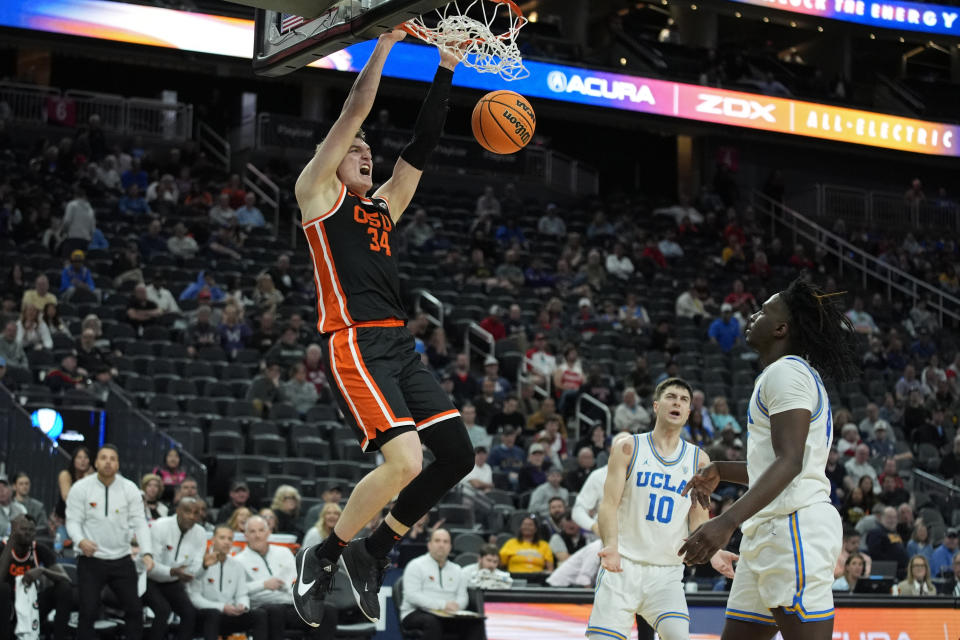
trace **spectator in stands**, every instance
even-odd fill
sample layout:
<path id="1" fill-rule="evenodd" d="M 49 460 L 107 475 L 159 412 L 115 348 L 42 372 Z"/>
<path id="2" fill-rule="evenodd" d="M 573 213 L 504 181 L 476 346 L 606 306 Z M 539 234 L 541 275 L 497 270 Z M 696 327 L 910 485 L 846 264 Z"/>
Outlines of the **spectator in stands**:
<path id="1" fill-rule="evenodd" d="M 246 524 L 249 518 L 254 515 L 254 511 L 249 506 L 245 506 L 235 509 L 226 523 L 233 531 L 240 533 L 244 533 Z"/>
<path id="2" fill-rule="evenodd" d="M 195 239 L 190 235 L 188 235 L 188 228 L 181 222 L 177 222 L 173 228 L 174 235 L 167 239 L 166 246 L 168 252 L 179 259 L 189 259 L 195 257 L 199 251 L 199 247 Z"/>
<path id="3" fill-rule="evenodd" d="M 869 440 L 873 438 L 875 427 L 880 419 L 879 414 L 879 407 L 875 402 L 871 402 L 866 405 L 865 412 L 865 416 L 858 425 L 859 432 L 863 434 L 863 436 Z M 887 439 L 894 443 L 895 439 L 894 434 L 889 432 L 889 423 L 884 421 L 888 428 Z"/>
<path id="4" fill-rule="evenodd" d="M 944 537 L 940 545 L 933 550 L 931 561 L 931 575 L 934 577 L 948 576 L 952 570 L 952 563 L 955 558 L 958 551 L 958 527 L 950 527 L 946 529 Z"/>
<path id="5" fill-rule="evenodd" d="M 486 445 L 476 445 L 474 450 L 475 452 L 475 464 L 473 469 L 460 481 L 468 495 L 473 495 L 485 493 L 494 488 L 493 479 L 493 468 L 487 463 L 488 455 L 488 449 Z"/>
<path id="6" fill-rule="evenodd" d="M 846 557 L 841 575 L 837 577 L 832 587 L 833 591 L 852 593 L 855 591 L 857 582 L 864 574 L 864 559 L 860 553 L 853 552 Z"/>
<path id="7" fill-rule="evenodd" d="M 868 475 L 864 475 L 859 478 L 857 485 L 863 493 L 864 497 L 864 503 L 867 513 L 871 512 L 875 504 L 879 505 L 878 497 L 880 485 L 874 478 Z"/>
<path id="8" fill-rule="evenodd" d="M 138 335 L 142 336 L 144 327 L 152 323 L 153 320 L 163 315 L 157 304 L 148 298 L 146 286 L 142 283 L 136 285 L 127 305 L 126 314 L 128 321 L 134 328 Z"/>
<path id="9" fill-rule="evenodd" d="M 248 547 L 236 556 L 236 560 L 244 567 L 247 581 L 247 587 L 252 609 L 266 609 L 269 621 L 269 640 L 281 640 L 286 637 L 286 629 L 306 632 L 306 637 L 317 640 L 331 640 L 335 637 L 338 617 L 337 609 L 328 603 L 324 604 L 321 625 L 315 628 L 307 627 L 299 617 L 293 605 L 292 587 L 297 575 L 294 555 L 287 547 L 268 544 L 269 528 L 261 516 L 250 516 L 246 522 L 244 531 Z"/>
<path id="10" fill-rule="evenodd" d="M 165 453 L 163 465 L 155 467 L 152 472 L 161 478 L 164 488 L 162 500 L 167 501 L 173 500 L 172 499 L 178 488 L 184 481 L 187 475 L 181 465 L 182 461 L 180 451 L 176 448 L 171 448 Z"/>
<path id="11" fill-rule="evenodd" d="M 898 488 L 896 478 L 890 475 L 886 475 L 881 484 L 881 492 L 878 498 L 881 503 L 887 505 L 900 505 L 910 500 L 910 493 L 903 488 Z"/>
<path id="12" fill-rule="evenodd" d="M 0 537 L 7 537 L 11 524 L 19 515 L 27 515 L 27 510 L 26 506 L 13 499 L 14 492 L 6 475 L 0 475 Z"/>
<path id="13" fill-rule="evenodd" d="M 746 255 L 742 244 L 734 234 L 728 236 L 727 243 L 721 253 L 721 262 L 728 271 L 733 271 L 739 273 L 745 271 L 747 266 Z"/>
<path id="14" fill-rule="evenodd" d="M 302 546 L 306 547 L 318 544 L 327 538 L 333 530 L 339 520 L 342 510 L 340 506 L 337 502 L 325 502 L 318 515 L 317 521 L 309 529 L 304 536 Z"/>
<path id="15" fill-rule="evenodd" d="M 721 349 L 724 353 L 728 353 L 740 340 L 740 326 L 738 320 L 733 317 L 733 305 L 724 302 L 721 306 L 721 316 L 713 320 L 708 329 L 708 335 L 711 341 L 719 345 Z"/>
<path id="16" fill-rule="evenodd" d="M 513 387 L 508 380 L 499 374 L 499 361 L 493 356 L 486 356 L 484 363 L 484 374 L 483 381 L 490 380 L 494 382 L 494 393 L 498 402 L 503 402 Z"/>
<path id="17" fill-rule="evenodd" d="M 217 285 L 214 274 L 209 271 L 202 270 L 195 281 L 185 288 L 178 298 L 182 301 L 184 300 L 197 299 L 204 303 L 218 302 L 223 301 L 226 296 L 225 292 Z"/>
<path id="18" fill-rule="evenodd" d="M 38 526 L 46 527 L 47 519 L 45 508 L 41 501 L 30 496 L 31 482 L 27 473 L 21 471 L 15 474 L 13 478 L 13 483 L 14 493 L 13 497 L 14 501 L 23 506 L 28 514 Z"/>
<path id="19" fill-rule="evenodd" d="M 135 155 L 130 159 L 129 167 L 122 171 L 121 176 L 121 185 L 124 190 L 127 190 L 131 184 L 136 184 L 140 187 L 141 191 L 145 191 L 148 187 L 148 177 L 147 172 L 142 169 L 141 164 L 141 160 L 139 156 Z"/>
<path id="20" fill-rule="evenodd" d="M 605 245 L 609 239 L 613 238 L 616 234 L 616 230 L 614 226 L 607 218 L 605 211 L 601 209 L 595 212 L 586 231 L 586 235 L 593 245 Z"/>
<path id="21" fill-rule="evenodd" d="M 246 228 L 262 228 L 267 226 L 265 219 L 261 211 L 256 205 L 256 195 L 252 192 L 247 192 L 244 197 L 243 205 L 236 209 L 235 216 L 238 226 Z"/>
<path id="22" fill-rule="evenodd" d="M 572 410 L 573 404 L 579 395 L 580 389 L 584 381 L 584 373 L 583 364 L 576 347 L 572 344 L 568 344 L 563 350 L 563 359 L 559 362 L 554 375 L 554 386 L 560 393 L 559 411 L 563 415 L 567 415 Z"/>
<path id="23" fill-rule="evenodd" d="M 241 349 L 246 348 L 247 344 L 251 337 L 252 333 L 248 325 L 240 319 L 238 309 L 235 305 L 229 304 L 223 308 L 221 324 L 219 326 L 220 342 L 221 346 L 228 354 L 233 355 Z"/>
<path id="24" fill-rule="evenodd" d="M 556 404 L 552 397 L 546 396 L 539 409 L 527 418 L 524 433 L 525 436 L 535 437 L 550 417 L 557 416 Z M 562 416 L 558 416 L 560 418 L 561 432 L 566 434 L 566 428 Z"/>
<path id="25" fill-rule="evenodd" d="M 627 431 L 631 433 L 637 433 L 649 430 L 651 419 L 650 413 L 639 403 L 636 390 L 632 387 L 627 387 L 623 391 L 621 403 L 614 409 L 613 424 L 615 431 Z"/>
<path id="26" fill-rule="evenodd" d="M 684 251 L 681 246 L 677 243 L 677 231 L 673 229 L 668 229 L 664 237 L 657 245 L 662 255 L 667 259 L 680 258 L 684 257 Z"/>
<path id="27" fill-rule="evenodd" d="M 745 291 L 744 284 L 741 279 L 736 279 L 733 283 L 731 292 L 724 298 L 723 302 L 729 304 L 738 309 L 745 304 L 753 311 L 757 309 L 756 299 L 752 293 Z"/>
<path id="28" fill-rule="evenodd" d="M 279 486 L 276 490 L 270 508 L 277 514 L 277 525 L 276 532 L 294 535 L 298 541 L 302 540 L 304 532 L 300 526 L 302 518 L 300 511 L 302 500 L 299 491 L 293 486 L 285 484 Z"/>
<path id="29" fill-rule="evenodd" d="M 626 300 L 624 305 L 620 307 L 618 314 L 619 319 L 624 329 L 640 334 L 646 331 L 649 327 L 651 323 L 650 318 L 645 308 L 639 302 L 635 292 L 630 291 L 626 295 Z"/>
<path id="30" fill-rule="evenodd" d="M 167 240 L 162 233 L 162 226 L 160 220 L 154 219 L 149 223 L 147 232 L 141 236 L 138 246 L 141 254 L 148 262 L 155 254 L 163 254 L 167 253 Z"/>
<path id="31" fill-rule="evenodd" d="M 685 427 L 685 437 L 692 442 L 702 446 L 710 444 L 713 438 L 715 432 L 713 423 L 709 412 L 705 405 L 705 394 L 700 390 L 695 390 L 692 395 L 690 416 L 688 423 Z"/>
<path id="32" fill-rule="evenodd" d="M 502 411 L 502 404 L 496 393 L 496 380 L 485 377 L 481 384 L 481 390 L 479 394 L 473 398 L 472 402 L 476 409 L 477 419 L 481 424 L 485 423 L 489 425 L 492 421 L 494 416 Z"/>
<path id="33" fill-rule="evenodd" d="M 502 410 L 494 414 L 487 426 L 486 433 L 490 436 L 495 435 L 508 427 L 518 431 L 523 430 L 526 424 L 526 420 L 523 415 L 519 410 L 519 403 L 517 397 L 511 394 L 506 396 Z"/>
<path id="34" fill-rule="evenodd" d="M 523 230 L 517 226 L 517 219 L 513 216 L 509 216 L 497 228 L 495 232 L 495 238 L 498 244 L 501 248 L 514 247 L 526 248 L 528 243 Z M 523 285 L 521 281 L 517 286 Z"/>
<path id="35" fill-rule="evenodd" d="M 281 385 L 281 390 L 285 400 L 291 404 L 303 418 L 308 410 L 315 405 L 318 399 L 318 393 L 313 383 L 307 380 L 307 373 L 305 365 L 301 362 L 297 362 L 290 368 L 288 380 Z"/>
<path id="36" fill-rule="evenodd" d="M 952 578 L 954 581 L 954 587 L 952 593 L 954 597 L 960 596 L 960 552 L 954 554 L 952 568 L 953 566 L 953 574 Z"/>
<path id="37" fill-rule="evenodd" d="M 206 543 L 206 531 L 198 522 L 198 501 L 194 499 L 183 499 L 178 506 L 175 515 L 161 518 L 152 523 L 150 531 L 156 554 L 154 566 L 148 573 L 147 587 L 142 602 L 156 614 L 149 633 L 150 640 L 166 640 L 170 615 L 173 611 L 180 617 L 180 623 L 176 636 L 178 640 L 191 640 L 196 622 L 197 611 L 190 600 L 186 588 L 187 584 L 197 579 L 201 571 Z"/>
<path id="38" fill-rule="evenodd" d="M 897 563 L 897 576 L 902 576 L 906 573 L 908 562 L 905 543 L 897 531 L 897 513 L 895 508 L 891 506 L 886 506 L 878 517 L 878 526 L 867 535 L 867 548 L 873 560 L 882 561 L 891 561 Z"/>
<path id="39" fill-rule="evenodd" d="M 532 514 L 522 519 L 516 536 L 504 543 L 499 552 L 501 566 L 505 567 L 511 574 L 523 573 L 552 572 L 554 567 L 554 558 L 548 542 L 541 538 L 540 529 L 535 518 Z"/>
<path id="40" fill-rule="evenodd" d="M 35 278 L 34 288 L 24 292 L 21 304 L 21 309 L 26 306 L 30 305 L 42 310 L 49 304 L 57 305 L 57 298 L 49 289 L 49 281 L 46 275 L 40 274 Z"/>
<path id="41" fill-rule="evenodd" d="M 283 253 L 278 256 L 273 268 L 272 266 L 267 273 L 271 276 L 277 289 L 285 296 L 299 288 L 299 284 L 292 272 L 290 266 L 290 254 Z"/>
<path id="42" fill-rule="evenodd" d="M 79 372 L 78 368 L 76 355 L 70 352 L 63 356 L 59 367 L 47 373 L 43 383 L 50 388 L 53 392 L 58 393 L 71 389 L 80 389 L 84 387 L 85 383 L 85 377 Z"/>
<path id="43" fill-rule="evenodd" d="M 499 590 L 508 589 L 512 586 L 513 580 L 509 573 L 498 569 L 499 563 L 499 553 L 496 545 L 486 544 L 478 550 L 478 563 L 465 566 L 462 571 L 468 586 L 481 589 L 494 589 Z"/>
<path id="44" fill-rule="evenodd" d="M 678 296 L 675 305 L 675 315 L 681 318 L 688 318 L 698 321 L 702 318 L 709 318 L 704 302 L 701 298 L 699 282 L 691 282 L 689 288 Z"/>
<path id="45" fill-rule="evenodd" d="M 735 417 L 730 412 L 726 397 L 724 396 L 716 396 L 713 401 L 711 409 L 711 421 L 714 427 L 715 431 L 722 431 L 729 425 L 736 434 L 742 434 L 742 429 Z"/>
<path id="46" fill-rule="evenodd" d="M 142 606 L 138 597 L 136 569 L 131 554 L 130 536 L 135 535 L 140 552 L 140 558 L 147 573 L 154 569 L 152 537 L 144 516 L 139 488 L 132 482 L 118 475 L 119 459 L 117 449 L 111 445 L 103 445 L 98 452 L 95 465 L 96 473 L 75 482 L 68 492 L 66 508 L 66 526 L 69 537 L 80 554 L 77 564 L 78 584 L 80 597 L 77 636 L 79 640 L 91 640 L 95 639 L 94 624 L 101 606 L 101 589 L 108 584 L 125 613 L 125 635 L 132 640 L 141 639 L 143 626 Z M 88 507 L 90 503 L 104 505 L 104 512 Z M 110 509 L 106 509 L 108 498 Z"/>
<path id="47" fill-rule="evenodd" d="M 427 248 L 435 235 L 435 231 L 432 225 L 428 220 L 426 211 L 423 207 L 418 207 L 413 214 L 413 221 L 403 231 L 409 242 L 411 247 L 419 249 Z"/>
<path id="48" fill-rule="evenodd" d="M 916 205 L 927 200 L 923 189 L 921 180 L 915 177 L 912 181 L 910 186 L 904 194 L 904 200 L 907 205 Z"/>
<path id="49" fill-rule="evenodd" d="M 939 473 L 948 481 L 956 483 L 958 478 L 960 478 L 960 435 L 956 435 L 953 440 L 952 450 L 941 458 L 939 469 Z"/>
<path id="50" fill-rule="evenodd" d="M 27 305 L 22 308 L 17 325 L 16 339 L 24 350 L 53 349 L 52 337 L 46 324 L 40 316 L 40 312 L 35 305 Z"/>
<path id="51" fill-rule="evenodd" d="M 559 210 L 556 204 L 550 202 L 546 207 L 544 215 L 538 221 L 537 230 L 540 235 L 558 238 L 563 238 L 566 234 L 566 226 L 564 220 L 559 214 Z"/>
<path id="52" fill-rule="evenodd" d="M 243 187 L 242 180 L 238 174 L 232 174 L 229 178 L 227 185 L 221 190 L 221 195 L 226 195 L 228 198 L 228 204 L 235 209 L 243 205 L 246 196 L 246 192 Z"/>
<path id="53" fill-rule="evenodd" d="M 211 322 L 212 308 L 207 305 L 202 305 L 197 308 L 196 319 L 188 328 L 184 335 L 184 341 L 190 356 L 195 356 L 199 350 L 219 344 L 220 338 L 218 327 Z"/>
<path id="54" fill-rule="evenodd" d="M 558 568 L 575 553 L 586 546 L 586 538 L 579 526 L 573 519 L 570 511 L 565 511 L 562 517 L 560 531 L 553 534 L 549 541 L 550 547 L 556 561 Z"/>
<path id="55" fill-rule="evenodd" d="M 863 563 L 864 575 L 871 575 L 872 561 L 869 555 L 860 551 L 861 534 L 854 528 L 845 525 L 843 531 L 842 547 L 835 566 L 834 573 L 834 577 L 838 578 L 842 576 L 847 563 L 848 558 L 852 555 L 860 555 Z"/>
<path id="56" fill-rule="evenodd" d="M 201 571 L 197 578 L 187 583 L 187 592 L 192 603 L 197 610 L 203 630 L 204 640 L 214 640 L 221 635 L 226 636 L 232 633 L 245 632 L 256 638 L 266 638 L 269 632 L 267 612 L 263 609 L 251 609 L 248 595 L 246 574 L 242 565 L 231 555 L 234 533 L 229 527 L 222 525 L 214 529 L 210 551 L 203 558 Z"/>
<path id="57" fill-rule="evenodd" d="M 236 219 L 236 213 L 230 204 L 230 195 L 222 192 L 218 197 L 217 204 L 209 209 L 208 217 L 211 225 L 215 227 L 224 227 L 233 224 Z"/>
<path id="58" fill-rule="evenodd" d="M 139 185 L 133 183 L 126 188 L 124 196 L 119 199 L 117 203 L 117 210 L 121 215 L 131 217 L 135 219 L 140 216 L 144 216 L 152 214 L 150 207 Z"/>
<path id="59" fill-rule="evenodd" d="M 859 333 L 869 335 L 880 331 L 873 318 L 868 312 L 864 310 L 864 302 L 862 298 L 858 296 L 854 300 L 853 306 L 846 314 L 850 320 L 855 330 Z"/>
<path id="60" fill-rule="evenodd" d="M 874 429 L 874 437 L 868 443 L 873 457 L 889 457 L 895 455 L 895 446 L 894 442 L 890 440 L 889 435 L 890 431 L 889 426 L 884 420 L 877 420 Z M 882 502 L 889 504 L 886 500 L 882 500 Z"/>
<path id="61" fill-rule="evenodd" d="M 486 215 L 495 218 L 499 217 L 501 213 L 501 206 L 499 201 L 495 195 L 493 185 L 486 186 L 482 195 L 477 198 L 475 212 L 478 217 Z"/>
<path id="62" fill-rule="evenodd" d="M 587 255 L 587 260 L 580 268 L 577 274 L 569 284 L 577 287 L 577 290 L 584 288 L 579 286 L 584 283 L 594 292 L 600 292 L 606 290 L 607 280 L 607 270 L 602 259 L 601 252 L 597 249 L 591 249 Z M 561 275 L 558 267 L 558 279 Z"/>
<path id="63" fill-rule="evenodd" d="M 23 348 L 20 342 L 16 340 L 18 329 L 18 323 L 14 320 L 9 320 L 4 326 L 4 330 L 2 335 L 0 335 L 0 357 L 4 360 L 5 366 L 16 367 L 25 369 L 29 369 L 29 363 Z"/>
<path id="64" fill-rule="evenodd" d="M 912 556 L 909 562 L 909 571 L 905 580 L 901 581 L 898 585 L 899 596 L 936 596 L 937 592 L 936 588 L 932 582 L 930 570 L 927 559 L 923 555 Z"/>
<path id="65" fill-rule="evenodd" d="M 527 366 L 527 371 L 532 371 L 543 377 L 552 376 L 557 366 L 556 359 L 549 350 L 545 334 L 541 332 L 537 332 L 534 336 L 533 345 L 526 353 L 526 358 L 531 361 Z"/>
<path id="66" fill-rule="evenodd" d="M 168 515 L 168 506 L 160 501 L 163 490 L 163 483 L 161 477 L 153 473 L 149 473 L 142 476 L 140 483 L 141 492 L 143 499 L 145 516 L 148 523 Z"/>
<path id="67" fill-rule="evenodd" d="M 536 487 L 531 494 L 529 505 L 529 510 L 545 516 L 548 512 L 548 506 L 551 499 L 556 498 L 560 498 L 566 504 L 569 500 L 569 491 L 561 484 L 563 480 L 563 472 L 561 468 L 557 467 L 551 467 L 546 474 L 546 482 Z"/>
<path id="68" fill-rule="evenodd" d="M 487 316 L 479 323 L 480 327 L 489 332 L 495 341 L 499 341 L 506 337 L 506 330 L 500 317 L 501 311 L 499 305 L 492 305 L 489 310 Z"/>
<path id="69" fill-rule="evenodd" d="M 564 477 L 564 486 L 572 493 L 578 493 L 581 489 L 590 473 L 596 469 L 596 459 L 593 448 L 589 446 L 584 446 L 579 448 L 577 455 L 577 466 L 567 471 Z"/>
<path id="70" fill-rule="evenodd" d="M 914 332 L 919 332 L 920 328 L 924 328 L 931 332 L 936 332 L 939 327 L 936 316 L 928 307 L 928 300 L 924 297 L 918 297 L 915 302 L 909 313 L 909 317 Z"/>
<path id="71" fill-rule="evenodd" d="M 491 449 L 488 462 L 493 469 L 508 474 L 511 485 L 516 486 L 519 479 L 519 472 L 525 463 L 525 455 L 523 449 L 516 445 L 517 431 L 509 427 L 505 427 L 500 435 L 500 442 Z"/>
<path id="72" fill-rule="evenodd" d="M 256 377 L 248 388 L 246 395 L 246 399 L 252 402 L 255 412 L 259 415 L 265 417 L 269 415 L 269 410 L 275 403 L 286 401 L 280 385 L 282 366 L 278 360 L 272 360 L 267 362 L 262 374 Z"/>
<path id="73" fill-rule="evenodd" d="M 914 527 L 906 548 L 908 556 L 913 557 L 919 555 L 925 557 L 931 564 L 934 550 L 930 540 L 929 529 L 922 518 L 917 518 L 914 522 Z"/>
<path id="74" fill-rule="evenodd" d="M 181 310 L 175 298 L 170 290 L 166 286 L 163 278 L 159 276 L 151 276 L 147 285 L 146 290 L 148 299 L 157 305 L 162 314 L 180 314 Z"/>
<path id="75" fill-rule="evenodd" d="M 322 358 L 322 350 L 320 346 L 316 344 L 310 344 L 305 351 L 304 363 L 307 380 L 313 384 L 317 392 L 319 398 L 327 398 L 329 394 L 328 381 L 325 373 L 323 369 Z"/>
<path id="76" fill-rule="evenodd" d="M 218 522 L 222 523 L 228 521 L 238 509 L 247 507 L 250 496 L 250 491 L 248 485 L 243 480 L 237 480 L 231 484 L 229 492 L 229 498 L 228 502 L 221 506 L 218 512 Z"/>
<path id="77" fill-rule="evenodd" d="M 400 613 L 401 625 L 406 629 L 419 631 L 424 640 L 441 640 L 445 634 L 453 634 L 466 640 L 482 640 L 486 637 L 483 620 L 479 618 L 465 618 L 454 615 L 468 606 L 467 581 L 460 566 L 448 560 L 452 547 L 450 535 L 445 529 L 437 528 L 431 534 L 427 544 L 428 553 L 409 561 L 403 572 L 403 597 Z M 443 611 L 447 615 L 439 616 L 433 611 Z"/>
<path id="78" fill-rule="evenodd" d="M 618 242 L 614 246 L 613 252 L 607 256 L 605 264 L 606 270 L 609 275 L 623 281 L 629 280 L 634 271 L 634 266 L 630 258 L 625 255 L 625 248 L 623 244 Z"/>
<path id="79" fill-rule="evenodd" d="M 546 450 L 543 444 L 535 443 L 530 446 L 526 462 L 520 470 L 518 481 L 518 489 L 523 492 L 533 489 L 547 481 L 547 470 L 551 464 L 546 461 Z"/>
<path id="80" fill-rule="evenodd" d="M 272 311 L 264 311 L 260 316 L 258 322 L 259 326 L 253 334 L 249 343 L 250 347 L 258 350 L 261 354 L 265 354 L 274 346 L 280 335 L 280 330 L 276 323 L 276 314 Z"/>
<path id="81" fill-rule="evenodd" d="M 471 399 L 480 391 L 479 384 L 470 371 L 469 359 L 465 353 L 457 353 L 451 372 L 453 380 L 453 392 L 455 397 L 461 402 Z"/>
<path id="82" fill-rule="evenodd" d="M 290 366 L 303 360 L 306 354 L 305 348 L 297 342 L 298 335 L 296 329 L 289 324 L 284 327 L 283 331 L 280 335 L 280 340 L 269 349 L 265 355 L 267 361 L 275 360 L 280 362 L 284 366 Z"/>
<path id="83" fill-rule="evenodd" d="M 96 216 L 83 188 L 77 184 L 73 191 L 74 198 L 67 203 L 60 231 L 63 240 L 60 246 L 60 255 L 72 257 L 77 250 L 86 250 L 93 237 L 96 226 Z M 65 289 L 61 286 L 61 292 Z"/>
<path id="84" fill-rule="evenodd" d="M 78 249 L 71 252 L 70 257 L 70 263 L 64 267 L 61 273 L 60 296 L 63 301 L 70 301 L 78 289 L 97 294 L 91 271 L 84 265 L 85 255 L 84 251 Z"/>

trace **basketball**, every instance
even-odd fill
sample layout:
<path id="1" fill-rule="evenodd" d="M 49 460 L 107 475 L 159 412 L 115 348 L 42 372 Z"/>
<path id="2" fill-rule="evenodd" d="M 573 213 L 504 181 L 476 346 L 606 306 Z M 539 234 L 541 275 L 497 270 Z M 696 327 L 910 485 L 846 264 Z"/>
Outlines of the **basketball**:
<path id="1" fill-rule="evenodd" d="M 512 154 L 523 148 L 531 139 L 535 129 L 536 117 L 528 101 L 521 95 L 512 91 L 500 90 L 488 93 L 479 100 L 472 113 L 472 130 L 475 138 L 482 147 L 495 154 Z"/>

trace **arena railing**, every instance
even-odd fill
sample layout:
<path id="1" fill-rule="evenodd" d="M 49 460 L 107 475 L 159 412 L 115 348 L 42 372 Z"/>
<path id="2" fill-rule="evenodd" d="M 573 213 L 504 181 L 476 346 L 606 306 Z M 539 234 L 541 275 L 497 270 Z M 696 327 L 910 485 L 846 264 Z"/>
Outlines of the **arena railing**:
<path id="1" fill-rule="evenodd" d="M 273 214 L 272 226 L 275 233 L 279 234 L 280 212 L 280 187 L 253 164 L 249 162 L 245 166 L 245 171 L 243 179 L 245 186 L 256 194 L 262 207 L 269 207 Z M 299 232 L 298 225 L 292 225 L 294 234 Z M 295 246 L 297 242 L 292 237 L 290 245 Z"/>
<path id="2" fill-rule="evenodd" d="M 18 403 L 16 397 L 4 386 L 0 383 L 0 462 L 4 463 L 3 474 L 9 477 L 20 471 L 28 472 L 31 482 L 31 495 L 43 503 L 49 515 L 60 497 L 57 477 L 60 471 L 68 467 L 71 458 L 69 454 L 59 447 L 42 432 L 33 426 L 30 414 Z M 43 523 L 38 523 L 40 531 L 46 530 Z M 0 532 L 1 537 L 6 532 Z"/>
<path id="3" fill-rule="evenodd" d="M 167 140 L 184 140 L 192 137 L 193 117 L 193 106 L 185 103 L 157 100 L 75 90 L 62 91 L 58 88 L 9 82 L 0 82 L 0 117 L 9 118 L 16 123 L 41 125 L 54 124 L 67 127 L 86 124 L 93 114 L 100 116 L 101 126 L 105 131 L 116 134 L 129 134 Z"/>
<path id="4" fill-rule="evenodd" d="M 936 286 L 919 279 L 906 272 L 879 259 L 818 224 L 813 220 L 754 189 L 751 195 L 751 203 L 756 211 L 765 214 L 770 218 L 771 232 L 775 235 L 778 224 L 792 232 L 794 242 L 799 236 L 822 248 L 837 261 L 839 274 L 843 277 L 844 269 L 860 275 L 862 285 L 865 290 L 871 284 L 884 288 L 888 301 L 896 291 L 915 301 L 922 297 L 926 297 L 930 306 L 938 315 L 939 322 L 942 327 L 946 319 L 960 322 L 960 298 L 953 296 Z"/>
<path id="5" fill-rule="evenodd" d="M 196 142 L 227 171 L 231 169 L 232 151 L 230 142 L 214 130 L 210 125 L 198 118 L 196 124 Z"/>
<path id="6" fill-rule="evenodd" d="M 437 298 L 428 291 L 423 289 L 416 290 L 415 309 L 417 313 L 425 313 L 428 321 L 436 327 L 443 327 L 445 314 L 444 304 Z"/>
<path id="7" fill-rule="evenodd" d="M 580 438 L 585 432 L 581 427 L 585 424 L 591 431 L 595 425 L 603 425 L 608 436 L 612 429 L 612 414 L 608 406 L 587 393 L 583 392 L 578 396 L 575 408 L 576 422 L 578 426 L 578 432 L 574 435 L 568 434 L 569 438 Z M 600 410 L 603 417 L 602 419 L 598 419 L 584 412 L 582 406 L 584 402 Z"/>
<path id="8" fill-rule="evenodd" d="M 920 230 L 948 230 L 960 233 L 960 204 L 952 201 L 939 202 L 929 199 L 922 202 L 908 202 L 901 193 L 883 192 L 830 184 L 817 184 L 811 195 L 815 198 L 816 216 L 818 220 L 831 221 L 840 218 L 850 227 L 879 228 L 892 231 L 909 232 Z"/>
<path id="9" fill-rule="evenodd" d="M 552 392 L 552 376 L 546 375 L 541 376 L 544 382 L 543 386 L 536 383 L 534 376 L 529 372 L 535 368 L 534 362 L 525 355 L 517 371 L 517 383 L 518 395 L 522 395 L 522 389 L 526 386 L 532 386 L 535 394 L 543 398 L 550 397 Z"/>
<path id="10" fill-rule="evenodd" d="M 495 341 L 492 335 L 475 322 L 471 322 L 467 327 L 464 337 L 464 351 L 467 356 L 468 362 L 472 362 L 472 350 L 478 351 L 484 357 L 491 356 L 495 357 Z M 473 342 L 474 338 L 478 339 L 484 343 L 482 347 Z"/>
<path id="11" fill-rule="evenodd" d="M 117 384 L 111 382 L 111 389 L 106 401 L 107 419 L 107 440 L 118 447 L 121 453 L 121 467 L 134 472 L 137 476 L 127 476 L 139 485 L 140 476 L 162 465 L 166 451 L 172 448 L 177 448 L 181 456 L 181 467 L 187 475 L 196 479 L 200 498 L 206 497 L 208 481 L 206 466 L 189 452 L 176 440 L 158 428 L 150 418 L 137 409 Z"/>

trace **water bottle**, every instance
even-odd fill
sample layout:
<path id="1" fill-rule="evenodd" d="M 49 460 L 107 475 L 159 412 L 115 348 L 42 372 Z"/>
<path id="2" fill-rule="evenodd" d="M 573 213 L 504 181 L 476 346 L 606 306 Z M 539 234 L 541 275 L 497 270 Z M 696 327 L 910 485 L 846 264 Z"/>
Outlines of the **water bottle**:
<path id="1" fill-rule="evenodd" d="M 58 527 L 56 533 L 53 546 L 55 551 L 57 555 L 61 555 L 64 547 L 64 535 L 60 527 Z"/>

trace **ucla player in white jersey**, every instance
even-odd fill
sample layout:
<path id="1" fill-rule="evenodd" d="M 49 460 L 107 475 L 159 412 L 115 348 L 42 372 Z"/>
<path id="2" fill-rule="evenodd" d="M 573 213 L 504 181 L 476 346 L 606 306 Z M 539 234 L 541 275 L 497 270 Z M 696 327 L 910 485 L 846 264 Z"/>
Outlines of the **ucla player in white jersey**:
<path id="1" fill-rule="evenodd" d="M 833 433 L 830 404 L 819 371 L 835 380 L 849 379 L 858 373 L 858 361 L 853 328 L 833 295 L 826 294 L 800 278 L 783 291 L 770 297 L 747 322 L 745 337 L 765 368 L 757 379 L 747 414 L 747 462 L 717 462 L 702 469 L 683 491 L 705 505 L 721 480 L 747 485 L 751 488 L 726 512 L 704 524 L 690 536 L 680 551 L 687 563 L 698 563 L 726 544 L 736 527 L 742 527 L 741 557 L 728 601 L 722 640 L 769 640 L 779 630 L 785 640 L 831 640 L 833 628 L 832 572 L 843 540 L 840 515 L 830 502 L 830 484 L 824 473 Z"/>
<path id="2" fill-rule="evenodd" d="M 645 619 L 663 640 L 689 640 L 689 618 L 682 580 L 684 569 L 677 551 L 689 532 L 708 519 L 707 510 L 680 495 L 697 470 L 710 462 L 705 452 L 679 437 L 689 416 L 692 390 L 688 383 L 678 378 L 669 378 L 656 387 L 653 406 L 657 421 L 652 432 L 638 435 L 620 434 L 612 443 L 603 495 L 599 506 L 598 525 L 603 544 L 594 605 L 585 634 L 593 640 L 628 640 L 636 613 Z M 736 554 L 718 550 L 710 559 L 715 569 L 732 578 Z"/>

